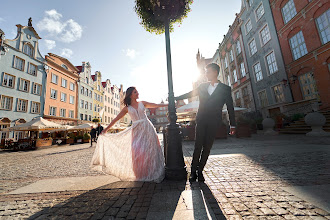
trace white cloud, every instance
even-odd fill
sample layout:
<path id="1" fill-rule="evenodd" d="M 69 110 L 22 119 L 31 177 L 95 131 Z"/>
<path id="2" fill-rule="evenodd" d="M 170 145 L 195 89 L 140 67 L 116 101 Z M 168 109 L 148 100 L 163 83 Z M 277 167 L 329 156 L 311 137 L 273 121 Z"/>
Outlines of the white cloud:
<path id="1" fill-rule="evenodd" d="M 73 56 L 73 51 L 71 49 L 65 48 L 61 50 L 61 52 L 60 56 L 66 57 L 67 58 L 71 58 L 72 54 Z"/>
<path id="2" fill-rule="evenodd" d="M 48 50 L 50 50 L 56 47 L 56 42 L 53 40 L 46 40 L 48 39 L 44 40 L 45 43 Z"/>
<path id="3" fill-rule="evenodd" d="M 136 56 L 139 55 L 139 52 L 138 52 L 133 49 L 125 49 L 127 50 L 123 50 L 123 51 L 127 57 L 132 58 L 130 59 L 135 59 Z"/>
<path id="4" fill-rule="evenodd" d="M 55 9 L 51 9 L 53 10 L 45 11 L 45 16 L 41 21 L 37 23 L 37 27 L 42 31 L 46 31 L 49 32 L 50 36 L 54 37 L 59 40 L 66 43 L 70 43 L 80 39 L 82 36 L 82 32 L 83 32 L 82 28 L 77 22 L 72 19 L 65 21 L 62 20 L 62 14 L 58 13 Z"/>

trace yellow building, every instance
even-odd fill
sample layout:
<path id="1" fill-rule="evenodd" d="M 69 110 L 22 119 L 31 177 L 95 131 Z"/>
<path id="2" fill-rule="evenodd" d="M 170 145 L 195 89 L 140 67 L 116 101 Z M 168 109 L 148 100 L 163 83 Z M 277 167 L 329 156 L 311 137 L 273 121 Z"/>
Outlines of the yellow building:
<path id="1" fill-rule="evenodd" d="M 103 103 L 104 97 L 104 89 L 102 85 L 102 77 L 101 72 L 97 71 L 94 73 L 96 74 L 91 76 L 93 81 L 93 119 L 99 119 L 101 123 L 102 121 L 103 123 L 102 116 L 102 112 L 104 112 L 103 108 L 104 106 L 104 101 Z M 100 114 L 101 112 L 101 116 Z"/>

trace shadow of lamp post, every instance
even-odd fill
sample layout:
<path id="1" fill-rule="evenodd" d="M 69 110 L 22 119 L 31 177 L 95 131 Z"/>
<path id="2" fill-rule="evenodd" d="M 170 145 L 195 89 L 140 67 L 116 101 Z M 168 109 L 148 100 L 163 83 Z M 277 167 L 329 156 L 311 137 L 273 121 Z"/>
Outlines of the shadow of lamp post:
<path id="1" fill-rule="evenodd" d="M 182 21 L 187 15 L 190 10 L 190 6 L 193 1 L 191 0 L 135 0 L 135 10 L 141 21 L 141 25 L 149 32 L 159 34 L 165 33 L 167 62 L 168 82 L 168 88 L 169 92 L 168 96 L 169 106 L 168 105 L 169 113 L 169 118 L 170 124 L 167 125 L 166 130 L 166 134 L 164 142 L 166 146 L 164 146 L 166 158 L 165 159 L 166 164 L 165 169 L 166 178 L 170 180 L 182 180 L 186 179 L 187 174 L 184 161 L 182 149 L 182 141 L 178 124 L 176 123 L 177 119 L 176 111 L 173 88 L 171 56 L 170 41 L 170 31 L 173 31 L 173 23 L 181 23 Z"/>

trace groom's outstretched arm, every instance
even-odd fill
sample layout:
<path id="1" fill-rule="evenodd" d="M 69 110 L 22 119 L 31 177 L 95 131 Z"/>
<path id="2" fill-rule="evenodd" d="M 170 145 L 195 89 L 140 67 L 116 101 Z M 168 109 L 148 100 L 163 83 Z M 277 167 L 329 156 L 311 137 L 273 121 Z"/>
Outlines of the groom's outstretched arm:
<path id="1" fill-rule="evenodd" d="M 181 100 L 190 98 L 194 97 L 198 95 L 198 91 L 199 87 L 195 89 L 190 92 L 187 93 L 177 97 L 174 97 L 175 100 Z"/>
<path id="2" fill-rule="evenodd" d="M 236 126 L 235 114 L 234 109 L 233 101 L 231 93 L 231 89 L 229 86 L 228 91 L 228 93 L 226 101 L 227 110 L 229 115 L 230 125 L 232 126 Z"/>

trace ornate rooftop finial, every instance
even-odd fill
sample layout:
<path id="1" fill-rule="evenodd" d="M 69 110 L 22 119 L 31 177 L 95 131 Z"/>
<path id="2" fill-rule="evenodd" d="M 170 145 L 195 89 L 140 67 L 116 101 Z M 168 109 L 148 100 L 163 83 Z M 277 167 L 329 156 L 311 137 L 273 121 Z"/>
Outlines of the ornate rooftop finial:
<path id="1" fill-rule="evenodd" d="M 32 27 L 32 19 L 31 16 L 28 20 L 28 26 Z"/>

